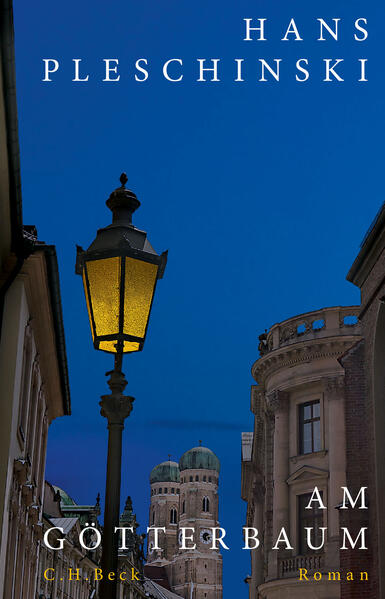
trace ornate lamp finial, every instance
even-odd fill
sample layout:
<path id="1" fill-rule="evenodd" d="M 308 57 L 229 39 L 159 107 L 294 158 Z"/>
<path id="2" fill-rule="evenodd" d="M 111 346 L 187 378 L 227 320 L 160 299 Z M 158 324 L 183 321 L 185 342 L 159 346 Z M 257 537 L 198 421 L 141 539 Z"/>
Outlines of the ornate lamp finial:
<path id="1" fill-rule="evenodd" d="M 122 185 L 123 189 L 124 188 L 126 183 L 127 183 L 128 179 L 127 174 L 124 172 L 123 172 L 120 177 L 120 181 Z"/>

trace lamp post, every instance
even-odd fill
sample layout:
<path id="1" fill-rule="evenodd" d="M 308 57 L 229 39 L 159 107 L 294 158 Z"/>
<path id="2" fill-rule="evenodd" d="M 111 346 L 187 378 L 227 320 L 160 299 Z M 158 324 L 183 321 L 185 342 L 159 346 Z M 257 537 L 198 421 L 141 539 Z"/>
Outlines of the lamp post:
<path id="1" fill-rule="evenodd" d="M 108 449 L 101 567 L 103 572 L 99 595 L 100 599 L 116 599 L 117 581 L 106 578 L 109 572 L 117 573 L 118 561 L 118 539 L 114 531 L 119 524 L 121 471 L 122 434 L 125 418 L 130 414 L 134 398 L 123 394 L 127 382 L 122 371 L 123 354 L 142 350 L 145 339 L 157 280 L 163 276 L 167 260 L 167 251 L 159 256 L 150 245 L 145 232 L 138 229 L 132 224 L 132 214 L 140 205 L 136 195 L 125 187 L 127 177 L 124 172 L 120 178 L 121 186 L 112 192 L 106 203 L 113 213 L 112 224 L 99 230 L 95 239 L 86 251 L 77 245 L 76 273 L 82 276 L 93 341 L 95 349 L 114 354 L 115 360 L 114 369 L 106 374 L 110 376 L 108 383 L 111 393 L 101 397 L 101 415 L 108 419 Z"/>

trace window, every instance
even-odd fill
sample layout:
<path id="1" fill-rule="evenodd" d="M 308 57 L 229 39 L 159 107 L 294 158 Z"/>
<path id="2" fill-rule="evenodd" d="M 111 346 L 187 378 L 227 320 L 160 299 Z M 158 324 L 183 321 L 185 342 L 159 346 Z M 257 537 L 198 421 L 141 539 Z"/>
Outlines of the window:
<path id="1" fill-rule="evenodd" d="M 175 494 L 175 489 L 173 488 L 171 488 L 171 494 Z"/>
<path id="2" fill-rule="evenodd" d="M 164 493 L 167 494 L 168 492 L 168 488 L 164 488 Z"/>
<path id="3" fill-rule="evenodd" d="M 182 503 L 182 513 L 185 513 L 185 500 L 183 500 Z"/>
<path id="4" fill-rule="evenodd" d="M 193 476 L 190 476 L 189 478 L 190 482 L 193 482 Z"/>
<path id="5" fill-rule="evenodd" d="M 316 452 L 321 450 L 321 439 L 320 416 L 320 400 L 310 402 L 299 405 L 299 454 L 306 454 Z"/>
<path id="6" fill-rule="evenodd" d="M 210 475 L 208 480 L 209 480 L 210 483 L 212 481 L 212 477 Z"/>
<path id="7" fill-rule="evenodd" d="M 209 502 L 209 498 L 207 497 L 203 497 L 202 504 L 202 511 L 205 512 L 209 512 L 209 506 L 210 508 Z"/>
<path id="8" fill-rule="evenodd" d="M 180 489 L 177 489 L 177 494 L 180 494 Z"/>
<path id="9" fill-rule="evenodd" d="M 23 353 L 23 361 L 21 383 L 21 392 L 19 402 L 19 431 L 22 441 L 24 442 L 26 434 L 27 419 L 31 377 L 32 373 L 32 344 L 30 327 L 29 323 L 26 328 Z"/>
<path id="10" fill-rule="evenodd" d="M 176 508 L 172 507 L 170 511 L 170 523 L 173 524 L 177 524 L 177 512 Z"/>
<path id="11" fill-rule="evenodd" d="M 197 474 L 195 479 L 198 483 L 199 481 L 199 477 Z"/>
<path id="12" fill-rule="evenodd" d="M 152 525 L 154 525 L 155 521 L 155 510 L 153 510 L 152 515 Z"/>
<path id="13" fill-rule="evenodd" d="M 206 476 L 203 476 L 203 482 L 206 482 Z"/>
<path id="14" fill-rule="evenodd" d="M 158 490 L 158 494 L 161 494 L 162 492 L 162 488 L 159 488 Z"/>
<path id="15" fill-rule="evenodd" d="M 315 551 L 308 547 L 307 540 L 307 532 L 304 527 L 310 527 L 314 529 L 311 532 L 311 541 L 313 546 L 319 546 L 322 541 L 322 533 L 319 528 L 323 526 L 323 510 L 319 507 L 318 502 L 312 502 L 312 509 L 306 509 L 313 494 L 309 493 L 298 496 L 298 528 L 299 550 L 299 554 L 303 555 L 311 553 L 315 553 Z M 322 499 L 322 492 L 320 492 L 321 497 Z"/>

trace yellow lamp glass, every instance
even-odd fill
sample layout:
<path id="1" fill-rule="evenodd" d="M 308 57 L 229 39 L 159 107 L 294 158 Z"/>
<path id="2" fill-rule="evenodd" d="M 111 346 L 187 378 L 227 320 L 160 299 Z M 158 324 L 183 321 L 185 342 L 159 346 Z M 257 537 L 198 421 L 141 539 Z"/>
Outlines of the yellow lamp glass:
<path id="1" fill-rule="evenodd" d="M 83 274 L 83 281 L 93 340 L 96 348 L 107 352 L 116 353 L 118 339 L 122 342 L 123 353 L 139 351 L 143 343 L 146 332 L 158 271 L 158 265 L 125 256 L 116 256 L 92 260 L 87 260 L 84 265 Z"/>
<path id="2" fill-rule="evenodd" d="M 89 287 L 88 310 L 92 304 L 92 312 L 95 325 L 95 336 L 118 335 L 119 331 L 120 280 L 121 266 L 121 257 L 113 257 L 105 259 L 89 261 L 86 264 Z"/>
<path id="3" fill-rule="evenodd" d="M 142 338 L 145 334 L 155 287 L 158 268 L 158 265 L 127 257 L 125 264 L 125 282 L 124 305 L 124 325 L 123 329 L 124 333 L 128 335 Z"/>

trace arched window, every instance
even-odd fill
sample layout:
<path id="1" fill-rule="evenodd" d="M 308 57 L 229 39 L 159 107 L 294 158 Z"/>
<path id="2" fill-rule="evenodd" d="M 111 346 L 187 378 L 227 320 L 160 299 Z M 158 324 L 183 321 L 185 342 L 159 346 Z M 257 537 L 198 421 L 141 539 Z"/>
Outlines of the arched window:
<path id="1" fill-rule="evenodd" d="M 172 507 L 170 511 L 170 523 L 173 524 L 177 524 L 177 511 L 175 507 Z"/>
<path id="2" fill-rule="evenodd" d="M 202 506 L 202 511 L 205 512 L 209 512 L 209 498 L 207 497 L 203 497 Z"/>
<path id="3" fill-rule="evenodd" d="M 155 521 L 155 510 L 153 510 L 152 515 L 152 525 L 154 525 Z"/>
<path id="4" fill-rule="evenodd" d="M 183 500 L 182 503 L 182 513 L 185 513 L 185 500 Z"/>

